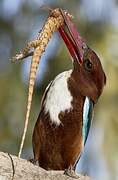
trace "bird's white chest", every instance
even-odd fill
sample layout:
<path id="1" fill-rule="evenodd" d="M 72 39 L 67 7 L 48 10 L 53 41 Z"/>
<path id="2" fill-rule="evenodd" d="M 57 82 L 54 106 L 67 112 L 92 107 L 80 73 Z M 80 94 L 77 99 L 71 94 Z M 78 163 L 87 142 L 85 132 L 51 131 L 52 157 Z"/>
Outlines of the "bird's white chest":
<path id="1" fill-rule="evenodd" d="M 72 72 L 72 70 L 70 70 L 62 73 L 57 76 L 56 77 L 52 83 L 46 89 L 47 94 L 44 101 L 45 112 L 48 113 L 49 113 L 51 121 L 57 125 L 60 125 L 61 121 L 60 123 L 59 116 L 60 112 L 64 112 L 66 110 L 70 111 L 68 110 L 72 109 L 72 107 L 71 103 L 73 98 L 68 88 L 68 86 L 67 82 Z"/>

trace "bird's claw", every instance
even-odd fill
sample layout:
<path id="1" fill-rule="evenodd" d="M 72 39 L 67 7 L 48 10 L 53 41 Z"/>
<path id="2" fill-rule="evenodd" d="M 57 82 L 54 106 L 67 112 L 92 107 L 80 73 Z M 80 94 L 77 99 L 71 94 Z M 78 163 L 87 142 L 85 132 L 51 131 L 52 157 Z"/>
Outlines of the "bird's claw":
<path id="1" fill-rule="evenodd" d="M 38 160 L 34 159 L 29 159 L 30 162 L 35 165 L 39 166 Z"/>
<path id="2" fill-rule="evenodd" d="M 68 176 L 76 179 L 80 179 L 80 176 L 71 168 L 67 168 L 69 169 L 65 169 L 64 174 Z"/>

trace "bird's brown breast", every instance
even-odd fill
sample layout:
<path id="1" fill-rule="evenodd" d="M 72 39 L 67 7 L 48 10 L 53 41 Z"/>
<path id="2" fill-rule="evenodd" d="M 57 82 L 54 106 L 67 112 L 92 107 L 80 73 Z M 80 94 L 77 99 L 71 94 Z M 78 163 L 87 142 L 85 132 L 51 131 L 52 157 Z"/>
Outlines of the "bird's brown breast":
<path id="1" fill-rule="evenodd" d="M 79 156 L 81 152 L 82 146 L 81 141 L 82 143 L 82 127 L 81 129 L 82 123 L 81 114 L 80 109 L 81 111 L 81 107 L 80 103 L 77 109 L 77 103 L 78 102 L 73 102 L 73 107 L 76 103 L 76 108 L 69 112 L 60 112 L 59 116 L 61 123 L 58 127 L 54 124 L 52 124 L 49 115 L 48 115 L 43 112 L 40 114 L 38 119 L 34 130 L 39 135 L 34 135 L 33 139 L 34 143 L 38 141 L 40 145 L 39 155 L 39 162 L 40 166 L 46 169 L 56 169 L 61 170 L 67 168 L 71 165 L 74 165 L 75 162 Z M 35 151 L 37 147 L 35 145 Z"/>
<path id="2" fill-rule="evenodd" d="M 59 125 L 55 123 L 51 119 L 49 112 L 45 112 L 45 108 L 43 105 L 35 126 L 33 136 L 33 143 L 34 157 L 39 161 L 39 165 L 44 168 L 47 169 L 55 169 L 62 170 L 74 165 L 74 164 L 79 157 L 82 149 L 82 115 L 83 111 L 84 97 L 79 94 L 77 95 L 79 96 L 74 96 L 71 94 L 72 96 L 71 108 L 64 111 L 60 111 L 58 117 L 60 121 Z M 70 93 L 71 93 L 71 90 L 69 89 Z"/>

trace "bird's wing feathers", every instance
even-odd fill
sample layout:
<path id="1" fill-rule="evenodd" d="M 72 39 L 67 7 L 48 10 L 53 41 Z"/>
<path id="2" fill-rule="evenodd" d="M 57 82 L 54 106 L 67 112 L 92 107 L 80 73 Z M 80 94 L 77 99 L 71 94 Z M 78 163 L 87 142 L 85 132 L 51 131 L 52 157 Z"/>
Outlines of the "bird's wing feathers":
<path id="1" fill-rule="evenodd" d="M 93 103 L 91 99 L 87 97 L 85 99 L 83 110 L 83 126 L 82 130 L 83 144 L 85 145 L 88 135 L 91 123 L 93 112 Z"/>

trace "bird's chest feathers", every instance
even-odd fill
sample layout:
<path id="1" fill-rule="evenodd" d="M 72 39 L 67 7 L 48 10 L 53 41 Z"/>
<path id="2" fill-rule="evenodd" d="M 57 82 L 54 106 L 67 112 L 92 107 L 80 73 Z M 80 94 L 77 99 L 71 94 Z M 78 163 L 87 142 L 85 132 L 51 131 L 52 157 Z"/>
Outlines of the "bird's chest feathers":
<path id="1" fill-rule="evenodd" d="M 64 127 L 66 131 L 66 128 L 69 129 L 69 132 L 72 128 L 75 133 L 76 134 L 80 133 L 82 137 L 83 141 L 83 145 L 85 145 L 90 127 L 92 117 L 93 107 L 93 102 L 87 97 L 80 98 L 82 97 L 75 98 L 70 91 L 70 90 L 68 87 L 68 80 L 71 75 L 72 71 L 71 70 L 62 73 L 57 76 L 46 89 L 45 94 L 43 101 L 44 113 L 49 114 L 49 120 L 54 124 L 57 126 L 64 122 Z M 61 113 L 62 117 L 60 118 L 59 114 L 60 115 Z"/>
<path id="2" fill-rule="evenodd" d="M 49 113 L 50 119 L 51 121 L 57 125 L 61 125 L 59 124 L 61 123 L 59 117 L 60 112 L 70 111 L 72 109 L 72 105 L 71 103 L 73 99 L 73 98 L 68 88 L 68 79 L 70 76 L 72 72 L 71 70 L 62 73 L 58 75 L 48 88 L 46 89 L 47 93 L 47 94 L 44 101 L 44 108 L 46 113 Z"/>

